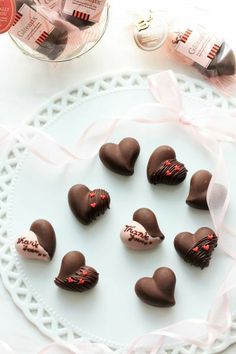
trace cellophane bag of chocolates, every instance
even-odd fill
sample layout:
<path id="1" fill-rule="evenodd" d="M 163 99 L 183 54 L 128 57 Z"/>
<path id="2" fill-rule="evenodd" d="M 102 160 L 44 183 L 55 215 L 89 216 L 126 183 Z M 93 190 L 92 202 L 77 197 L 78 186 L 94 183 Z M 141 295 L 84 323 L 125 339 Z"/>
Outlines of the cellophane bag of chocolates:
<path id="1" fill-rule="evenodd" d="M 85 0 L 81 1 L 77 0 L 16 0 L 16 15 L 12 26 L 9 31 L 12 36 L 23 43 L 32 50 L 38 53 L 47 59 L 53 61 L 68 57 L 66 56 L 75 51 L 78 52 L 87 44 L 96 40 L 100 35 L 100 30 L 98 25 L 90 29 L 91 25 L 98 24 L 100 17 L 105 5 L 105 0 Z M 73 10 L 71 16 L 66 9 L 64 13 L 64 8 L 68 9 L 67 2 Z M 85 3 L 91 3 L 91 7 L 86 10 Z M 99 9 L 92 4 L 100 3 Z M 83 3 L 83 8 L 78 5 Z M 74 4 L 74 1 L 80 4 Z M 87 32 L 83 30 L 88 29 Z"/>
<path id="2" fill-rule="evenodd" d="M 179 22 L 170 24 L 168 36 L 165 45 L 167 51 L 184 64 L 192 66 L 206 78 L 210 82 L 213 84 L 225 94 L 230 94 L 236 86 L 236 58 L 234 49 L 224 40 L 223 36 L 216 33 L 205 25 L 194 23 Z"/>

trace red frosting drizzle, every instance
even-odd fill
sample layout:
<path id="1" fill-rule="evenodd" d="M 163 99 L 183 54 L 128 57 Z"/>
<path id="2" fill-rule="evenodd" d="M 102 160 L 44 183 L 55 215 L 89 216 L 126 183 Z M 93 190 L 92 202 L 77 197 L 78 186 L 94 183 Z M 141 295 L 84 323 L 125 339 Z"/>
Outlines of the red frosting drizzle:
<path id="1" fill-rule="evenodd" d="M 168 160 L 167 160 L 164 162 L 164 166 L 170 166 L 171 164 L 172 163 Z"/>
<path id="2" fill-rule="evenodd" d="M 68 283 L 73 283 L 77 281 L 75 280 L 71 277 L 70 277 L 66 278 L 66 279 Z"/>
<path id="3" fill-rule="evenodd" d="M 194 252 L 198 252 L 199 251 L 199 247 L 196 247 L 192 249 Z"/>
<path id="4" fill-rule="evenodd" d="M 175 167 L 175 171 L 178 171 L 176 172 L 180 171 L 181 167 L 179 165 L 175 165 L 174 169 Z"/>

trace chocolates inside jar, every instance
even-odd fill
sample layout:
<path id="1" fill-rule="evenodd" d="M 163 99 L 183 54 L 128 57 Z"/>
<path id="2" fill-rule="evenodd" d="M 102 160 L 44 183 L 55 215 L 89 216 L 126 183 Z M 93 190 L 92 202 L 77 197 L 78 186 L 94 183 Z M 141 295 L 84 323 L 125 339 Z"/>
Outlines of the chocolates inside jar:
<path id="1" fill-rule="evenodd" d="M 12 35 L 26 44 L 34 50 L 46 56 L 49 60 L 54 60 L 58 58 L 64 50 L 66 46 L 68 38 L 68 34 L 67 30 L 58 24 L 56 26 L 51 23 L 44 17 L 36 11 L 36 6 L 33 0 L 17 0 L 16 5 L 16 11 L 17 9 L 16 17 L 10 32 Z"/>

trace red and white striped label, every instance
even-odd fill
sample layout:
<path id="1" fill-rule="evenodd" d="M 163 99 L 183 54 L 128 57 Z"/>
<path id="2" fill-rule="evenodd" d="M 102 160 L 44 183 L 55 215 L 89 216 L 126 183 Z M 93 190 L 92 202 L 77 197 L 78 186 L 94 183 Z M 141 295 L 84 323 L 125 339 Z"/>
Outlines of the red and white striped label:
<path id="1" fill-rule="evenodd" d="M 193 32 L 191 31 L 193 30 L 187 29 L 181 37 L 181 42 L 186 43 L 186 42 L 191 34 Z"/>
<path id="2" fill-rule="evenodd" d="M 22 15 L 21 13 L 17 12 L 15 16 L 15 18 L 13 22 L 12 26 L 15 26 L 17 22 L 21 19 Z"/>
<path id="3" fill-rule="evenodd" d="M 177 41 L 175 41 L 175 49 L 179 52 L 193 61 L 201 65 L 202 66 L 207 68 L 218 52 L 223 42 L 223 41 L 218 38 L 211 33 L 207 32 L 204 28 L 200 27 L 196 27 L 191 29 L 188 29 L 179 36 Z"/>
<path id="4" fill-rule="evenodd" d="M 85 13 L 74 10 L 73 12 L 73 16 L 84 20 L 89 21 L 90 15 Z"/>
<path id="5" fill-rule="evenodd" d="M 89 21 L 94 22 L 94 23 L 99 21 L 106 2 L 106 0 L 66 0 L 65 3 L 63 10 L 63 13 L 67 15 L 71 15 L 78 18 Z"/>
<path id="6" fill-rule="evenodd" d="M 49 35 L 55 28 L 52 24 L 34 10 L 25 4 L 24 3 L 17 13 L 15 19 L 11 28 L 9 32 L 14 36 L 26 44 L 31 48 L 35 50 L 41 45 L 42 45 Z"/>

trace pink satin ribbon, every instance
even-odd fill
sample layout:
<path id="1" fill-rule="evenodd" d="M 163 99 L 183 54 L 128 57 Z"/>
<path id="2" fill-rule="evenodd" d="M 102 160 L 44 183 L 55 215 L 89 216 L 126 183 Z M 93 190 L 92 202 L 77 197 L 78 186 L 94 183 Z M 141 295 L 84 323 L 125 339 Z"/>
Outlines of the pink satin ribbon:
<path id="1" fill-rule="evenodd" d="M 235 241 L 236 241 L 235 231 L 223 223 L 229 204 L 229 195 L 227 169 L 225 165 L 220 142 L 236 142 L 236 120 L 229 112 L 213 107 L 207 107 L 190 115 L 186 115 L 183 108 L 182 95 L 179 89 L 177 81 L 172 71 L 166 71 L 148 77 L 149 89 L 157 102 L 139 105 L 128 112 L 126 117 L 118 117 L 114 119 L 95 121 L 84 131 L 74 149 L 70 150 L 42 131 L 31 127 L 22 127 L 13 131 L 5 126 L 1 126 L 0 137 L 0 143 L 4 146 L 7 140 L 12 137 L 22 142 L 36 155 L 50 164 L 56 165 L 69 163 L 77 159 L 87 159 L 95 157 L 101 145 L 107 141 L 114 131 L 118 124 L 120 125 L 132 122 L 136 124 L 152 124 L 173 123 L 181 126 L 208 150 L 215 162 L 215 170 L 208 189 L 207 199 L 210 213 L 216 232 L 219 236 L 219 246 L 236 261 Z M 158 353 L 163 344 L 171 340 L 192 344 L 207 348 L 230 328 L 232 321 L 228 295 L 236 286 L 236 263 L 226 277 L 225 281 L 217 293 L 209 312 L 206 320 L 196 319 L 185 320 L 159 330 L 154 331 L 136 339 L 128 348 L 128 353 L 135 353 L 136 349 L 148 350 L 152 354 Z M 104 345 L 93 343 L 86 343 L 76 340 L 69 344 L 65 343 L 53 344 L 43 350 L 39 354 L 51 354 L 50 350 L 58 349 L 64 347 L 68 353 L 90 354 L 94 353 L 98 354 L 113 353 L 110 349 Z M 224 243 L 220 236 L 224 231 Z"/>

